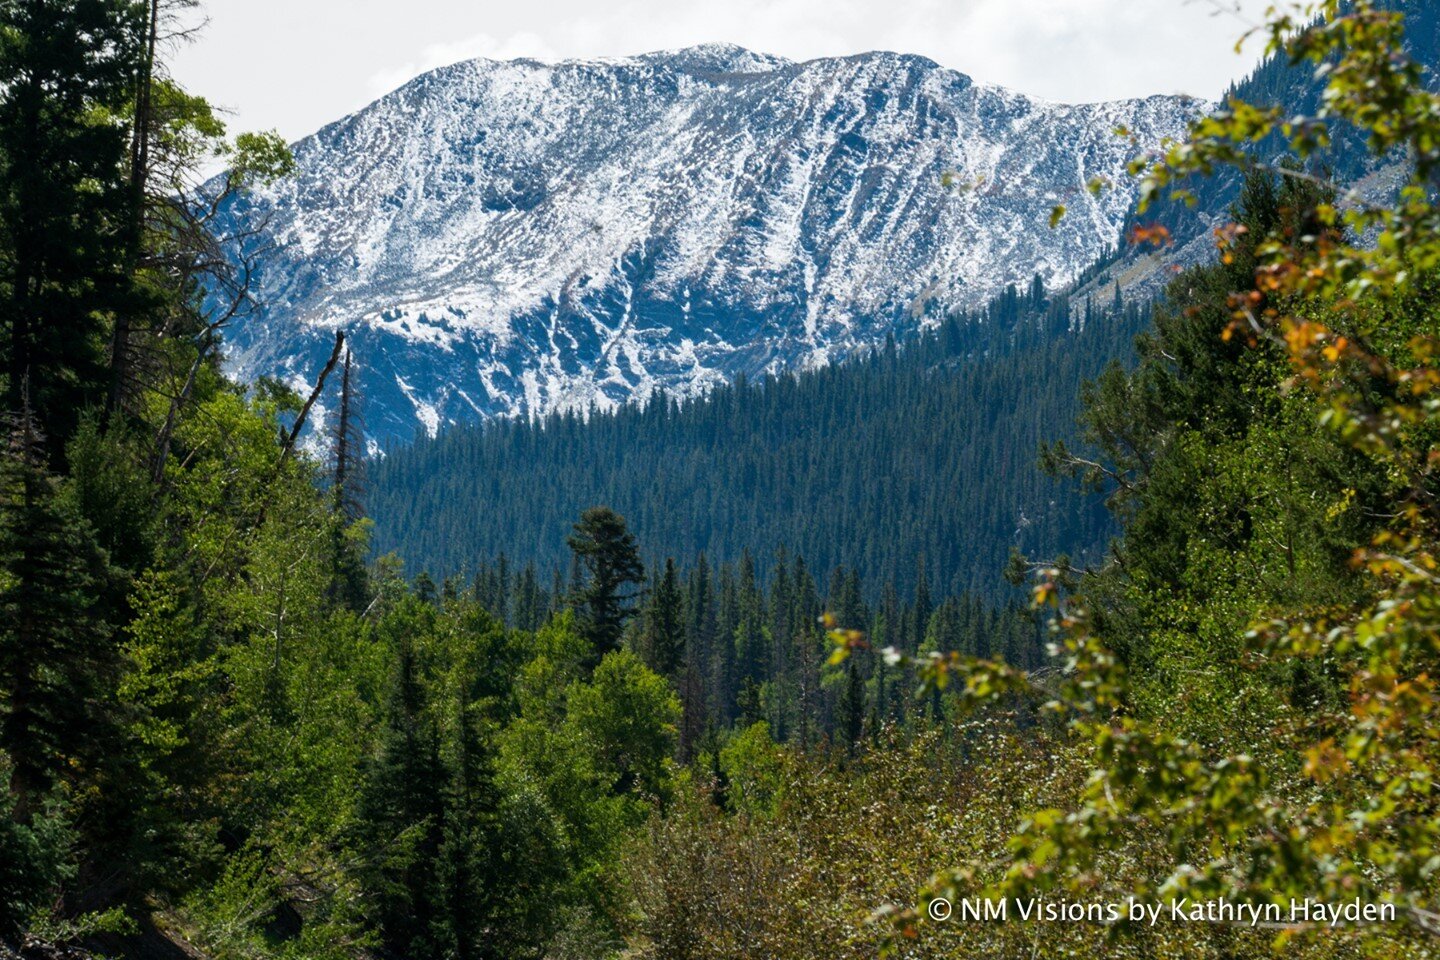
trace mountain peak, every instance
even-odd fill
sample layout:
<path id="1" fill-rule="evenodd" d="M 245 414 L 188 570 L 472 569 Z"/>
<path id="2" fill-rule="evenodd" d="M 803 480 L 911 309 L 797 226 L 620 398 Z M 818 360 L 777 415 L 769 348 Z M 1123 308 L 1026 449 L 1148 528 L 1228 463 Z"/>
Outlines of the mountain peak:
<path id="1" fill-rule="evenodd" d="M 793 65 L 792 61 L 781 57 L 755 52 L 737 44 L 721 42 L 713 42 L 676 49 L 658 51 L 643 55 L 635 59 L 653 62 L 661 61 L 692 70 L 725 73 L 765 73 Z"/>
<path id="2" fill-rule="evenodd" d="M 1009 283 L 1028 284 L 1037 273 L 1052 287 L 1066 282 L 1117 238 L 1134 194 L 1123 171 L 1137 146 L 1112 134 L 1122 124 L 1146 147 L 1181 133 L 1197 106 L 1166 98 L 1121 104 L 1057 106 L 976 84 L 923 58 L 884 52 L 795 63 L 725 43 L 627 58 L 562 64 L 471 62 L 430 75 L 296 145 L 297 175 L 235 202 L 225 213 L 267 253 L 256 287 L 260 308 L 232 328 L 228 341 L 233 372 L 298 380 L 313 376 L 338 328 L 347 329 L 366 374 L 370 433 L 378 440 L 401 439 L 465 420 L 617 406 L 660 389 L 687 398 L 732 378 L 826 364 L 930 325 L 949 310 L 982 303 Z M 1052 231 L 1046 224 L 1059 196 L 1072 214 Z M 1096 176 L 1119 185 L 1097 197 L 1084 188 Z"/>

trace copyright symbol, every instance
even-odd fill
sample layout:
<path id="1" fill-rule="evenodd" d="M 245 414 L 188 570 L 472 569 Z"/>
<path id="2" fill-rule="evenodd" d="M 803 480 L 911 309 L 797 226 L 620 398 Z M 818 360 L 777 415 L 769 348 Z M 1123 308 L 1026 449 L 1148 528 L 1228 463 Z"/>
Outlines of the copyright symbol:
<path id="1" fill-rule="evenodd" d="M 929 903 L 927 910 L 929 917 L 934 921 L 939 922 L 943 922 L 949 919 L 952 913 L 952 905 L 949 900 L 942 898 L 936 898 Z"/>

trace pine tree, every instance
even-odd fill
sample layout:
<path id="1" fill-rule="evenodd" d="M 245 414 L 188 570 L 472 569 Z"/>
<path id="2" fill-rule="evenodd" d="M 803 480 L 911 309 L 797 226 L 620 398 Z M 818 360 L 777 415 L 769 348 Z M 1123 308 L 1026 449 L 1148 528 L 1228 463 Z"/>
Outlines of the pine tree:
<path id="1" fill-rule="evenodd" d="M 512 581 L 512 574 L 507 556 L 503 551 L 498 558 L 495 570 L 495 582 L 493 606 L 489 611 L 504 625 L 509 625 L 510 619 L 510 597 Z"/>
<path id="2" fill-rule="evenodd" d="M 428 699 L 408 623 L 400 625 L 396 665 L 392 676 L 388 712 L 377 756 L 367 766 L 358 814 L 361 848 L 369 853 L 360 870 L 362 883 L 372 904 L 371 912 L 387 947 L 403 955 L 438 955 L 434 949 L 436 926 L 443 913 L 445 893 L 435 868 L 445 841 L 447 776 L 441 758 L 439 729 L 428 709 Z"/>
<path id="3" fill-rule="evenodd" d="M 783 740 L 789 736 L 789 712 L 792 705 L 794 682 L 789 645 L 793 632 L 790 621 L 793 614 L 792 586 L 787 554 L 782 549 L 771 581 L 768 632 L 769 648 L 769 678 L 772 694 L 767 705 L 770 725 L 775 738 Z"/>
<path id="4" fill-rule="evenodd" d="M 719 598 L 715 641 L 712 650 L 709 679 L 712 719 L 716 724 L 727 725 L 734 721 L 738 680 L 736 668 L 736 633 L 739 622 L 738 586 L 732 568 L 727 563 L 719 568 Z"/>
<path id="5" fill-rule="evenodd" d="M 691 573 L 687 593 L 687 636 L 692 654 L 691 659 L 698 669 L 706 672 L 715 641 L 717 629 L 713 582 L 705 553 L 701 552 Z"/>
<path id="6" fill-rule="evenodd" d="M 633 589 L 644 581 L 644 569 L 639 557 L 634 537 L 626 529 L 624 518 L 604 506 L 586 510 L 568 540 L 579 569 L 583 570 L 583 580 L 573 592 L 578 616 L 578 627 L 592 649 L 588 668 L 593 669 L 605 655 L 620 648 L 625 624 L 633 614 L 632 602 L 638 593 Z"/>
<path id="7" fill-rule="evenodd" d="M 125 269 L 134 235 L 124 227 L 132 218 L 125 126 L 114 121 L 128 106 L 138 58 L 137 41 L 143 34 L 143 9 L 127 0 L 28 0 L 0 4 L 0 371 L 5 377 L 3 407 L 13 412 L 28 406 L 49 433 L 48 458 L 56 464 L 84 409 L 105 400 L 109 378 L 105 354 L 110 332 L 105 318 L 137 309 L 135 286 Z"/>
<path id="8" fill-rule="evenodd" d="M 680 691 L 682 714 L 678 735 L 677 754 L 681 761 L 687 763 L 693 760 L 697 754 L 702 737 L 709 724 L 706 706 L 706 697 L 700 669 L 694 662 L 693 645 L 681 670 Z"/>
<path id="9" fill-rule="evenodd" d="M 674 677 L 685 659 L 686 651 L 684 604 L 673 559 L 667 558 L 662 575 L 652 592 L 646 611 L 642 646 L 648 665 L 657 673 L 666 677 Z"/>
<path id="10" fill-rule="evenodd" d="M 845 684 L 837 709 L 838 719 L 838 734 L 849 753 L 853 754 L 863 735 L 866 712 L 866 701 L 864 680 L 856 657 L 852 657 L 847 661 Z"/>
<path id="11" fill-rule="evenodd" d="M 369 591 L 361 545 L 354 535 L 355 526 L 363 517 L 363 427 L 360 419 L 358 393 L 352 354 L 347 350 L 344 356 L 338 410 L 332 436 L 332 462 L 331 490 L 333 517 L 332 524 L 330 602 L 360 612 L 369 604 Z"/>
<path id="12" fill-rule="evenodd" d="M 918 646 L 926 637 L 933 610 L 933 605 L 925 569 L 922 560 L 917 574 L 911 622 L 911 642 Z"/>
<path id="13" fill-rule="evenodd" d="M 885 657 L 878 654 L 873 657 L 872 679 L 873 695 L 870 699 L 871 705 L 870 729 L 873 735 L 878 735 L 879 731 L 890 719 L 890 692 L 888 680 L 888 669 Z M 893 643 L 890 634 L 890 613 L 894 597 L 893 592 L 888 586 L 880 611 L 873 621 L 870 639 L 872 651 L 883 651 Z"/>
<path id="14" fill-rule="evenodd" d="M 549 614 L 557 614 L 570 607 L 572 591 L 566 591 L 561 571 L 557 565 L 552 571 L 548 610 Z M 578 565 L 578 560 L 572 556 L 572 573 Z M 572 582 L 578 580 L 578 576 L 572 576 Z"/>
<path id="15" fill-rule="evenodd" d="M 483 737 L 475 705 L 467 704 L 463 698 L 456 698 L 447 762 L 448 772 L 442 834 L 435 869 L 438 886 L 439 914 L 433 926 L 433 939 L 444 955 L 459 960 L 478 960 L 498 955 L 494 934 L 501 916 L 508 878 L 499 852 L 501 827 L 499 817 L 500 793 L 495 783 L 493 764 Z"/>
<path id="16" fill-rule="evenodd" d="M 738 588 L 738 620 L 734 636 L 739 687 L 743 690 L 746 686 L 757 689 L 769 671 L 769 647 L 765 633 L 766 614 L 763 596 L 758 588 L 754 562 L 747 551 L 742 555 Z"/>
<path id="17" fill-rule="evenodd" d="M 142 32 L 135 50 L 136 75 L 133 90 L 128 171 L 129 210 L 126 221 L 127 235 L 125 271 L 132 276 L 137 272 L 146 243 L 145 232 L 148 205 L 147 188 L 151 175 L 151 148 L 160 119 L 156 114 L 154 94 L 159 64 L 157 54 L 160 38 L 161 0 L 149 0 L 143 15 L 137 18 Z M 107 415 L 121 410 L 130 386 L 132 315 L 127 309 L 116 312 L 111 333 L 110 362 L 110 380 L 106 403 Z"/>
<path id="18" fill-rule="evenodd" d="M 546 613 L 547 603 L 539 586 L 534 563 L 528 563 L 522 571 L 516 590 L 513 626 L 520 630 L 533 631 L 538 629 L 543 621 Z"/>
<path id="19" fill-rule="evenodd" d="M 21 818 L 31 814 L 33 800 L 64 776 L 72 776 L 97 762 L 112 723 L 103 696 L 118 673 L 118 662 L 101 599 L 107 591 L 108 565 L 88 526 L 57 494 L 57 484 L 46 471 L 43 441 L 28 411 L 8 419 L 5 456 L 0 459 L 0 748 L 14 764 L 12 786 Z"/>

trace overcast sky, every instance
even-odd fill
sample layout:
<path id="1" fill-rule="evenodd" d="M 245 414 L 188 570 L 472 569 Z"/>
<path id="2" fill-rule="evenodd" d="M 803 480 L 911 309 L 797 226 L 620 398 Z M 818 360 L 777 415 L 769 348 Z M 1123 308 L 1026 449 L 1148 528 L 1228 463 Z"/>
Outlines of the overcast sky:
<path id="1" fill-rule="evenodd" d="M 210 23 L 198 40 L 174 54 L 174 73 L 191 90 L 232 111 L 234 129 L 277 129 L 288 138 L 296 139 L 363 106 L 421 72 L 471 57 L 552 59 L 626 55 L 722 40 L 796 60 L 880 49 L 922 54 L 973 77 L 1048 99 L 1078 102 L 1162 93 L 1215 97 L 1252 65 L 1253 50 L 1237 57 L 1233 45 L 1246 28 L 1245 16 L 1260 13 L 1269 0 L 504 0 L 202 0 Z M 1240 14 L 1216 15 L 1217 3 L 1241 7 Z"/>

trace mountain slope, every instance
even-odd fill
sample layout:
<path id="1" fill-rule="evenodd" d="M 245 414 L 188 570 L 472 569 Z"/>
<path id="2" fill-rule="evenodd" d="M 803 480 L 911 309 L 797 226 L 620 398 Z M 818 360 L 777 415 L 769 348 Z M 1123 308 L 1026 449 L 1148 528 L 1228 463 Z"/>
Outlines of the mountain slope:
<path id="1" fill-rule="evenodd" d="M 1215 255 L 1208 225 L 1226 217 L 1236 194 L 1236 177 L 1198 183 L 1198 209 L 1151 211 L 1180 241 L 1164 251 L 1123 247 L 1080 271 L 1076 289 L 1000 297 L 984 313 L 955 316 L 930 336 L 904 345 L 897 360 L 847 363 L 757 391 L 724 390 L 679 412 L 627 410 L 583 424 L 569 418 L 538 427 L 504 422 L 457 430 L 399 452 L 374 468 L 371 505 L 379 519 L 375 540 L 382 550 L 396 550 L 415 568 L 450 574 L 505 551 L 513 561 L 561 564 L 563 532 L 580 508 L 608 502 L 628 516 L 650 555 L 689 556 L 704 548 L 713 558 L 734 559 L 747 549 L 762 556 L 783 545 L 802 552 L 818 569 L 853 564 L 872 582 L 907 582 L 922 557 L 933 589 L 993 592 L 1011 546 L 1044 558 L 1063 552 L 1096 561 L 1110 529 L 1096 501 L 1041 476 L 1033 460 L 1040 440 L 1071 439 L 1080 385 L 1111 361 L 1132 357 L 1128 339 L 1145 327 L 1143 306 L 1174 277 L 1174 265 L 1204 262 Z M 1236 88 L 1242 100 L 1282 104 L 1290 112 L 1314 111 L 1323 83 L 1309 67 L 1269 61 Z M 1372 161 L 1355 135 L 1339 130 L 1328 165 L 1342 184 L 1379 178 L 1387 164 Z M 1415 53 L 1432 66 L 1440 53 L 1440 14 L 1418 9 L 1412 21 Z M 1126 307 L 1114 310 L 1117 286 L 1125 288 Z"/>
<path id="2" fill-rule="evenodd" d="M 1116 258 L 1095 273 L 1102 286 L 1118 278 L 1128 295 L 1138 300 L 1160 294 L 1178 266 L 1187 267 L 1210 261 L 1216 254 L 1213 229 L 1230 220 L 1230 210 L 1238 198 L 1243 178 L 1237 169 L 1219 168 L 1213 176 L 1189 179 L 1184 185 L 1195 197 L 1195 205 L 1160 200 L 1143 216 L 1146 225 L 1166 227 L 1172 241 L 1168 248 L 1158 252 L 1148 245 L 1121 247 Z M 1401 154 L 1378 158 L 1369 152 L 1365 135 L 1345 122 L 1329 122 L 1330 145 L 1309 160 L 1310 172 L 1330 180 L 1336 187 L 1342 203 L 1390 203 L 1408 174 L 1408 159 Z M 1269 57 L 1225 95 L 1260 107 L 1280 107 L 1288 118 L 1313 117 L 1322 111 L 1325 79 L 1309 61 L 1294 63 L 1283 57 Z M 1375 5 L 1404 14 L 1407 53 L 1425 69 L 1432 90 L 1440 83 L 1440 8 L 1430 0 L 1381 0 Z M 1246 148 L 1258 163 L 1276 166 L 1290 154 L 1285 138 L 1279 133 Z"/>
<path id="3" fill-rule="evenodd" d="M 536 563 L 543 579 L 568 563 L 565 536 L 583 508 L 606 503 L 625 515 L 647 558 L 708 556 L 713 563 L 736 562 L 747 552 L 766 560 L 785 547 L 823 575 L 843 564 L 876 590 L 889 581 L 906 593 L 922 566 L 931 589 L 947 595 L 971 592 L 998 598 L 1006 589 L 1000 575 L 1012 547 L 1045 559 L 1066 551 L 1082 562 L 1098 563 L 1112 526 L 1099 498 L 1081 498 L 1071 483 L 1052 480 L 1035 467 L 1041 442 L 1070 433 L 1081 383 L 1099 374 L 1109 358 L 1130 355 L 1130 339 L 1146 325 L 1148 314 L 1134 306 L 1094 308 L 1082 330 L 1067 330 L 1071 309 L 1064 294 L 1048 296 L 1039 286 L 998 297 L 982 315 L 955 316 L 901 349 L 890 347 L 831 367 L 719 387 L 704 399 L 681 406 L 661 400 L 590 417 L 555 414 L 541 421 L 495 419 L 419 441 L 370 466 L 367 484 L 377 552 L 398 552 L 412 572 L 424 569 L 439 577 L 468 571 L 503 554 L 517 565 Z"/>
<path id="4" fill-rule="evenodd" d="M 1052 287 L 1071 278 L 1117 237 L 1133 194 L 1121 171 L 1138 148 L 1179 132 L 1203 105 L 1173 97 L 1076 107 L 1050 104 L 977 83 L 922 58 L 884 53 L 796 64 L 730 47 L 704 47 L 619 60 L 560 63 L 473 61 L 433 72 L 297 145 L 298 175 L 230 208 L 235 224 L 263 226 L 251 247 L 270 247 L 257 280 L 260 310 L 229 333 L 232 369 L 241 376 L 313 377 L 337 326 L 347 328 L 367 375 L 371 437 L 386 442 L 493 415 L 612 407 L 660 388 L 688 398 L 736 376 L 827 364 L 894 333 L 904 335 L 957 307 L 981 305 L 1006 285 L 1041 275 Z M 1072 211 L 1057 230 L 1045 227 L 1051 207 L 1063 201 Z M 1097 197 L 1084 189 L 1097 176 L 1119 184 Z M 1132 143 L 1114 135 L 1122 124 L 1136 135 Z"/>

